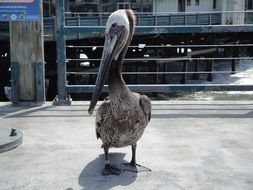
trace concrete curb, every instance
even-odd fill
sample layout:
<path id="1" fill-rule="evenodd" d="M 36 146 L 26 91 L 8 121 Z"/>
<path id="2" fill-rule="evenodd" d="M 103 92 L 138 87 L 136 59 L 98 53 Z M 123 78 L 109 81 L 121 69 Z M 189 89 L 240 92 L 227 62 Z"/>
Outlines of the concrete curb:
<path id="1" fill-rule="evenodd" d="M 12 129 L 8 127 L 0 126 L 0 153 L 6 152 L 16 148 L 17 147 L 21 144 L 23 139 L 23 135 L 20 131 L 16 130 L 16 135 L 14 136 L 10 136 Z"/>

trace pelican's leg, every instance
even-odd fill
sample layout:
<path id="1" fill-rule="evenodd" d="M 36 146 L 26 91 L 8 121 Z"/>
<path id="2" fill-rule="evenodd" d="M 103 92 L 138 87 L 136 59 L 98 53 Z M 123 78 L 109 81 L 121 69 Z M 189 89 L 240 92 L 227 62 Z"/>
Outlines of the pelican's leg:
<path id="1" fill-rule="evenodd" d="M 132 158 L 130 163 L 132 166 L 136 167 L 136 151 L 137 143 L 135 143 L 135 144 L 131 146 L 132 152 Z"/>
<path id="2" fill-rule="evenodd" d="M 124 167 L 123 170 L 126 171 L 134 172 L 136 173 L 144 171 L 150 171 L 152 170 L 148 168 L 143 166 L 136 163 L 136 153 L 137 143 L 136 143 L 131 146 L 132 152 L 132 158 L 130 163 L 123 163 Z"/>
<path id="3" fill-rule="evenodd" d="M 111 165 L 110 163 L 109 156 L 108 157 L 109 150 L 108 146 L 104 145 L 103 145 L 105 156 L 105 167 L 102 171 L 102 175 L 119 175 L 121 172 L 121 170 L 116 167 Z"/>

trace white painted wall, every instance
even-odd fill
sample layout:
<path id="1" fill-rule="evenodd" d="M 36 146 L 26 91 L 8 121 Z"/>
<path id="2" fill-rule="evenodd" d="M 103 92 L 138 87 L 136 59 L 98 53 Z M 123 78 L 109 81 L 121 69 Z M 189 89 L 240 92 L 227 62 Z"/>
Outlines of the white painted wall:
<path id="1" fill-rule="evenodd" d="M 154 14 L 162 14 L 164 12 L 178 12 L 178 0 L 153 0 L 153 10 Z"/>
<path id="2" fill-rule="evenodd" d="M 224 11 L 227 3 L 227 0 L 216 0 L 217 2 L 216 12 L 217 11 Z"/>
<path id="3" fill-rule="evenodd" d="M 244 13 L 224 13 L 223 20 L 223 24 L 242 24 L 244 23 L 244 19 L 245 17 Z M 245 5 L 245 0 L 225 0 L 226 2 L 226 4 L 223 4 L 223 11 L 244 11 Z"/>
<path id="4" fill-rule="evenodd" d="M 186 5 L 186 12 L 200 12 L 213 11 L 213 0 L 199 0 L 199 5 L 196 6 L 195 4 L 195 0 L 191 0 L 191 6 L 187 6 L 187 2 Z"/>
<path id="5" fill-rule="evenodd" d="M 153 12 L 158 14 L 162 12 L 178 12 L 178 0 L 153 0 Z M 209 11 L 213 11 L 213 0 L 198 0 L 200 1 L 198 6 L 195 5 L 195 0 L 191 0 L 191 6 L 187 6 L 186 0 L 185 1 L 185 6 L 186 12 L 198 12 Z M 218 3 L 218 2 L 222 2 L 221 0 L 217 0 L 217 5 Z"/>
<path id="6" fill-rule="evenodd" d="M 236 0 L 236 1 L 234 0 L 234 11 L 244 11 L 245 7 L 245 0 Z M 234 14 L 233 19 L 233 24 L 243 24 L 244 22 L 245 14 L 243 13 L 236 13 L 238 14 Z"/>
<path id="7" fill-rule="evenodd" d="M 199 4 L 197 7 L 195 4 L 195 0 L 191 0 L 191 6 L 187 6 L 187 1 L 185 0 L 185 12 L 198 12 L 219 11 L 244 11 L 245 5 L 245 0 L 216 0 L 216 9 L 213 9 L 213 0 L 199 0 Z M 156 14 L 161 15 L 162 13 L 173 12 L 178 12 L 178 0 L 153 0 L 153 10 L 154 14 Z M 244 22 L 244 14 L 242 13 L 234 14 L 236 13 L 223 13 L 222 18 L 222 23 L 225 24 L 230 24 L 228 23 L 235 24 L 243 24 Z"/>

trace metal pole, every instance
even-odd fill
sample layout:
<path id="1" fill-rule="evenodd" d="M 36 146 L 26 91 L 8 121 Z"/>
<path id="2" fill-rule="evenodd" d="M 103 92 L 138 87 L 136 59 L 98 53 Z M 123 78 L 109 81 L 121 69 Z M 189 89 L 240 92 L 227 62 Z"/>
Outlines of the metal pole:
<path id="1" fill-rule="evenodd" d="M 185 59 L 185 61 L 183 61 L 183 66 L 182 70 L 183 74 L 181 76 L 180 84 L 186 84 L 187 76 L 187 72 L 186 74 L 187 71 L 188 63 Z"/>
<path id="2" fill-rule="evenodd" d="M 194 72 L 192 76 L 193 81 L 194 80 L 198 80 L 199 78 L 199 72 L 198 74 L 199 70 L 199 64 L 200 60 L 195 60 L 194 63 Z"/>
<path id="3" fill-rule="evenodd" d="M 54 100 L 53 104 L 55 105 L 70 104 L 69 99 L 67 98 L 66 87 L 65 89 L 66 83 L 66 49 L 64 29 L 65 23 L 65 13 L 64 0 L 57 0 L 56 3 L 56 36 L 57 56 L 57 86 L 58 94 Z"/>
<path id="4" fill-rule="evenodd" d="M 208 74 L 207 81 L 210 82 L 214 81 L 213 80 L 213 74 L 212 76 L 213 67 L 213 60 L 208 60 L 207 63 L 207 71 L 211 72 L 209 73 Z"/>

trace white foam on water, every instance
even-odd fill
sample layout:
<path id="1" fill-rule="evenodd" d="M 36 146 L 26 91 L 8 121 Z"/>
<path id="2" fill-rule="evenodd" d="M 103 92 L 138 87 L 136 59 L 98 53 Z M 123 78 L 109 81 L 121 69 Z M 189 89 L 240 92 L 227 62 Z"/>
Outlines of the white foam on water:
<path id="1" fill-rule="evenodd" d="M 240 84 L 245 85 L 250 84 L 248 85 L 253 85 L 253 60 L 240 60 L 236 65 L 236 73 L 234 74 L 227 73 L 223 74 L 213 74 L 213 82 L 201 81 L 201 83 L 216 84 Z M 223 61 L 225 62 L 221 62 L 214 65 L 214 70 L 217 71 L 231 71 L 228 69 L 231 69 L 231 61 Z M 230 91 L 226 93 L 229 94 L 253 94 L 253 91 Z"/>

